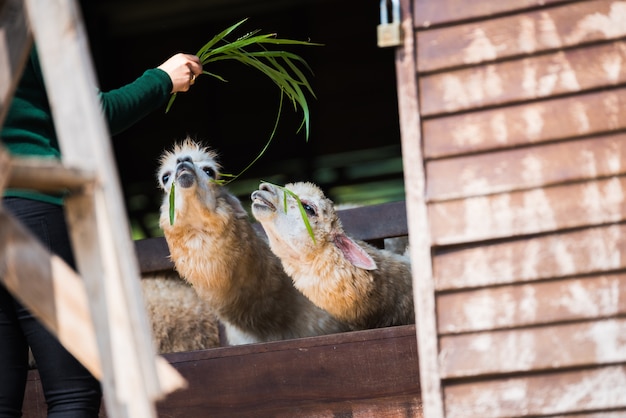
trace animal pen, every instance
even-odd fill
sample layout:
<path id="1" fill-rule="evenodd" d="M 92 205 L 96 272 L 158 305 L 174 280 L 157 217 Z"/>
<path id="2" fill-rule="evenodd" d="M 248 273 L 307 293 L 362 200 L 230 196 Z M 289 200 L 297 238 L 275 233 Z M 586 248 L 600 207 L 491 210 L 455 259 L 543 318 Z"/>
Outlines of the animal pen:
<path id="1" fill-rule="evenodd" d="M 406 201 L 342 211 L 342 219 L 349 234 L 381 245 L 382 238 L 409 235 L 416 305 L 417 326 L 404 326 L 269 343 L 168 354 L 163 357 L 188 381 L 188 388 L 172 393 L 156 404 L 159 415 L 177 417 L 231 416 L 381 416 L 469 417 L 564 416 L 612 418 L 626 416 L 626 122 L 622 107 L 626 106 L 626 0 L 510 0 L 506 1 L 402 0 L 402 45 L 396 48 L 396 68 L 406 194 Z M 171 269 L 163 238 L 135 242 L 140 268 L 145 273 Z M 37 417 L 46 415 L 35 370 L 29 380 L 24 416 Z"/>

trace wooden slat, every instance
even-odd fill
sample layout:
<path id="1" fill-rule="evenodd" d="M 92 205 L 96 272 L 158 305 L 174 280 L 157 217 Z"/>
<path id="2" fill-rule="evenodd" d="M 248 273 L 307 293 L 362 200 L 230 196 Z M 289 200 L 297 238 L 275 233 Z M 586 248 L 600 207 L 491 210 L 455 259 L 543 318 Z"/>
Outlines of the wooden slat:
<path id="1" fill-rule="evenodd" d="M 159 416 L 184 418 L 227 417 L 294 417 L 298 416 L 317 417 L 342 416 L 367 417 L 422 417 L 415 327 L 411 325 L 284 341 L 170 354 L 164 356 L 190 382 L 187 389 L 171 394 L 158 403 Z M 46 410 L 38 374 L 36 370 L 29 372 L 25 418 L 46 418 Z M 103 418 L 107 416 L 103 407 L 99 416 Z"/>
<path id="2" fill-rule="evenodd" d="M 95 176 L 93 172 L 77 168 L 66 167 L 58 160 L 35 158 L 13 158 L 11 162 L 11 173 L 7 187 L 13 188 L 32 189 L 44 192 L 62 193 L 63 192 L 75 192 L 86 187 L 95 180 Z"/>
<path id="3" fill-rule="evenodd" d="M 626 35 L 626 6 L 623 1 L 609 0 L 600 0 L 573 3 L 543 10 L 461 25 L 417 32 L 417 60 L 418 72 L 427 72 L 453 67 L 489 62 L 508 57 L 512 57 L 545 51 L 597 41 L 615 39 Z"/>
<path id="4" fill-rule="evenodd" d="M 626 319 L 610 319 L 598 321 L 490 332 L 474 333 L 440 337 L 441 378 L 458 378 L 532 371 L 545 371 L 562 368 L 568 368 L 626 362 Z"/>
<path id="5" fill-rule="evenodd" d="M 524 415 L 529 416 L 591 411 L 600 411 L 611 409 L 626 408 L 626 366 L 617 365 L 585 370 L 571 371 L 540 375 L 478 382 L 474 381 L 467 383 L 446 386 L 444 390 L 446 399 L 446 418 L 454 418 L 479 417 L 484 418 L 498 418 Z"/>
<path id="6" fill-rule="evenodd" d="M 427 120 L 423 122 L 424 136 L 424 150 L 426 158 L 437 158 L 471 152 L 530 144 L 600 133 L 626 128 L 626 113 L 622 111 L 626 106 L 626 89 L 621 88 L 597 93 L 580 94 L 575 96 L 464 114 Z"/>
<path id="7" fill-rule="evenodd" d="M 29 30 L 23 0 L 4 0 L 0 2 L 0 127 L 2 125 L 25 64 L 26 62 L 32 41 L 32 36 Z"/>
<path id="8" fill-rule="evenodd" d="M 537 325 L 566 321 L 595 319 L 626 314 L 626 273 L 616 273 L 576 278 L 570 278 L 556 281 L 540 282 L 529 284 L 505 286 L 442 294 L 437 297 L 438 333 L 443 334 L 452 334 Z"/>
<path id="9" fill-rule="evenodd" d="M 531 147 L 432 161 L 427 163 L 428 193 L 429 200 L 443 200 L 513 191 L 557 184 L 567 182 L 593 179 L 597 177 L 607 177 L 626 173 L 626 133 L 612 135 Z"/>
<path id="10" fill-rule="evenodd" d="M 447 23 L 452 23 L 464 20 L 487 17 L 503 13 L 509 13 L 515 11 L 520 11 L 539 6 L 561 3 L 569 0 L 510 0 L 504 1 L 482 0 L 477 0 L 460 2 L 457 0 L 413 0 L 414 19 L 414 23 L 417 28 L 427 28 L 436 25 Z"/>
<path id="11" fill-rule="evenodd" d="M 408 235 L 406 211 L 406 206 L 404 201 L 400 201 L 343 210 L 338 212 L 339 217 L 346 232 L 354 238 L 364 240 L 373 240 Z"/>
<path id="12" fill-rule="evenodd" d="M 308 416 L 395 416 L 422 417 L 416 343 L 414 326 L 396 327 L 261 344 L 213 349 L 195 352 L 164 355 L 190 383 L 188 390 L 173 393 L 158 405 L 159 416 L 204 417 L 209 413 L 211 417 Z"/>
<path id="13" fill-rule="evenodd" d="M 536 237 L 531 240 L 517 240 L 452 251 L 435 255 L 433 265 L 438 290 L 450 290 L 539 280 L 574 275 L 589 274 L 626 268 L 626 224 L 616 224 L 577 231 Z"/>
<path id="14" fill-rule="evenodd" d="M 491 106 L 496 106 L 564 94 L 568 94 L 626 83 L 626 42 L 618 41 L 612 43 L 579 48 L 505 62 L 434 74 L 420 78 L 420 97 L 423 116 L 428 116 Z"/>
<path id="15" fill-rule="evenodd" d="M 498 238 L 512 237 L 613 222 L 619 222 L 626 219 L 626 176 L 605 179 L 532 190 L 433 203 L 429 205 L 430 228 L 434 244 L 441 245 L 465 243 Z"/>

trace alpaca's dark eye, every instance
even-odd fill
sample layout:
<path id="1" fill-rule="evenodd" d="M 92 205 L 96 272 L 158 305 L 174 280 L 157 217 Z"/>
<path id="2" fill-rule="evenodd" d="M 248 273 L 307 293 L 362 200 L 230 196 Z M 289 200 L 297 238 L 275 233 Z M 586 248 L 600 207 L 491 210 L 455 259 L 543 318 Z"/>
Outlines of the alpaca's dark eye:
<path id="1" fill-rule="evenodd" d="M 216 173 L 215 170 L 210 167 L 204 167 L 203 170 L 210 178 L 215 178 Z"/>
<path id="2" fill-rule="evenodd" d="M 302 206 L 306 213 L 310 216 L 316 216 L 316 211 L 314 207 L 304 202 L 302 202 Z"/>
<path id="3" fill-rule="evenodd" d="M 164 174 L 163 173 L 161 180 L 163 184 L 163 185 L 167 184 L 167 183 L 169 179 L 171 174 L 168 172 Z"/>

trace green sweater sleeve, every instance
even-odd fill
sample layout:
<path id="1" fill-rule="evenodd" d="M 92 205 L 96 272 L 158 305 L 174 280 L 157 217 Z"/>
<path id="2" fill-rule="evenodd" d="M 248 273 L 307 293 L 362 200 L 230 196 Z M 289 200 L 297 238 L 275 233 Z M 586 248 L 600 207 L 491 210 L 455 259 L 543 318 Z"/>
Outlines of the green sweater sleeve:
<path id="1" fill-rule="evenodd" d="M 165 103 L 173 87 L 172 82 L 168 74 L 161 69 L 155 68 L 148 70 L 141 76 L 133 82 L 117 89 L 106 92 L 100 92 L 99 95 L 102 105 L 103 110 L 111 132 L 114 135 L 123 131 Z"/>

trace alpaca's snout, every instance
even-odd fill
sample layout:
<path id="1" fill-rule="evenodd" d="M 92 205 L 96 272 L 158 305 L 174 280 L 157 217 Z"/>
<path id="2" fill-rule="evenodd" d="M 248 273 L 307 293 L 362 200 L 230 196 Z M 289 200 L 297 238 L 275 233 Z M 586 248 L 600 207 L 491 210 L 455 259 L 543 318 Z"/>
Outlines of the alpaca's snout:
<path id="1" fill-rule="evenodd" d="M 185 159 L 179 162 L 176 167 L 176 176 L 175 174 L 176 181 L 180 187 L 186 188 L 191 187 L 194 183 L 195 179 L 195 175 L 194 166 L 190 158 L 189 159 Z"/>
<path id="2" fill-rule="evenodd" d="M 260 187 L 259 185 L 259 190 L 268 192 L 274 194 L 275 194 L 275 192 L 274 188 L 271 184 L 267 183 L 261 183 Z"/>
<path id="3" fill-rule="evenodd" d="M 251 194 L 252 204 L 252 209 L 254 214 L 256 214 L 260 211 L 265 210 L 275 211 L 276 209 L 274 203 L 272 203 L 275 197 L 274 191 L 271 185 L 264 183 L 262 183 L 259 188 L 260 189 L 255 191 Z"/>

